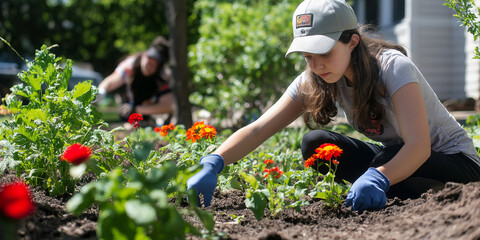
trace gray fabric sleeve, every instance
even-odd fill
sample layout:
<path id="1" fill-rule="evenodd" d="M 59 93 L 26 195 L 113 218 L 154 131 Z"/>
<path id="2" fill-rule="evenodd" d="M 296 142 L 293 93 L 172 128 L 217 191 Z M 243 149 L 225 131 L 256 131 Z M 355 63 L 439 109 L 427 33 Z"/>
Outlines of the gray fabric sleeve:
<path id="1" fill-rule="evenodd" d="M 409 83 L 414 82 L 419 82 L 415 65 L 407 57 L 402 54 L 398 53 L 386 54 L 382 59 L 382 64 L 381 77 L 385 83 L 386 91 L 388 96 L 392 96 L 395 92 L 403 86 Z"/>
<path id="2" fill-rule="evenodd" d="M 295 78 L 295 79 L 289 86 L 286 90 L 285 92 L 293 99 L 298 102 L 299 101 L 298 97 L 299 87 L 304 78 L 304 73 L 303 71 L 300 75 Z"/>

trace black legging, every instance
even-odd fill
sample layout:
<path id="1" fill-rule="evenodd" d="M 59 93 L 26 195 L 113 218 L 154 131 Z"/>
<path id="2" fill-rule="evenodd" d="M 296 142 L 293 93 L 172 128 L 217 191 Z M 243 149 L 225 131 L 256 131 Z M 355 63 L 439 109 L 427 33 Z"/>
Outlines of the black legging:
<path id="1" fill-rule="evenodd" d="M 352 183 L 366 171 L 370 167 L 378 167 L 388 162 L 396 155 L 404 144 L 400 144 L 386 147 L 345 136 L 334 132 L 323 130 L 315 130 L 306 134 L 303 139 L 301 147 L 303 158 L 307 159 L 315 153 L 315 149 L 324 143 L 332 143 L 343 149 L 343 152 L 338 158 L 339 163 L 337 168 L 336 177 L 337 180 L 344 179 Z M 387 194 L 390 197 L 397 196 L 403 198 L 412 197 L 418 197 L 422 193 L 430 189 L 441 189 L 446 182 L 455 182 L 464 183 L 480 181 L 480 167 L 466 156 L 462 153 L 452 154 L 448 154 L 432 151 L 431 155 L 423 165 L 408 178 L 403 181 L 392 186 Z M 324 165 L 318 167 L 314 164 L 313 168 L 324 174 L 328 172 L 328 167 Z"/>

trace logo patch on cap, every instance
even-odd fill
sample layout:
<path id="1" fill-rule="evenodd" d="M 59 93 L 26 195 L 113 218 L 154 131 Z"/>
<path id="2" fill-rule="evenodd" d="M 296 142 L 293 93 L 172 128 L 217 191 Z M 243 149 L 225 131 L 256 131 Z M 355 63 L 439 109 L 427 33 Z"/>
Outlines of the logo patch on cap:
<path id="1" fill-rule="evenodd" d="M 309 13 L 307 14 L 301 14 L 296 16 L 296 28 L 308 27 L 312 27 L 313 19 L 313 14 Z"/>

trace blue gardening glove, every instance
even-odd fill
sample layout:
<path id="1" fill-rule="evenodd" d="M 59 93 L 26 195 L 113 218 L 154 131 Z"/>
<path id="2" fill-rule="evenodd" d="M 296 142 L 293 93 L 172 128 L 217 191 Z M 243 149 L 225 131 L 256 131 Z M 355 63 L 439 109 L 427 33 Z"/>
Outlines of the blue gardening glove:
<path id="1" fill-rule="evenodd" d="M 203 166 L 202 170 L 187 180 L 187 190 L 192 188 L 196 190 L 198 204 L 201 205 L 198 197 L 199 193 L 203 195 L 205 208 L 209 206 L 212 199 L 217 182 L 217 175 L 223 170 L 224 164 L 224 159 L 220 155 L 216 154 L 211 154 L 201 158 L 199 163 Z"/>
<path id="2" fill-rule="evenodd" d="M 354 182 L 348 194 L 346 201 L 346 207 L 352 206 L 352 210 L 358 210 L 360 213 L 367 209 L 379 209 L 385 206 L 386 202 L 386 192 L 389 190 L 390 182 L 386 176 L 375 168 L 370 167 L 367 171 Z"/>

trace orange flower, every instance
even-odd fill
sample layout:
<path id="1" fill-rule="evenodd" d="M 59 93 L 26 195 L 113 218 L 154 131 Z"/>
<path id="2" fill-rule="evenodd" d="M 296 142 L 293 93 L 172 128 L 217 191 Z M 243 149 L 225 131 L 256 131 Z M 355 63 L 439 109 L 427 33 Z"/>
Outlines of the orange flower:
<path id="1" fill-rule="evenodd" d="M 335 159 L 332 160 L 332 157 L 337 158 L 340 156 L 343 151 L 343 150 L 334 144 L 328 143 L 324 143 L 326 144 L 323 144 L 315 150 L 316 154 L 313 154 L 310 158 L 305 161 L 305 167 L 308 168 L 312 166 L 318 159 L 322 159 L 327 161 L 331 161 L 336 165 L 340 163 Z"/>
<path id="2" fill-rule="evenodd" d="M 199 134 L 201 138 L 212 139 L 214 138 L 217 133 L 216 129 L 212 126 L 210 125 L 205 125 L 201 130 L 200 128 Z"/>
<path id="3" fill-rule="evenodd" d="M 78 165 L 86 161 L 90 158 L 91 153 L 91 149 L 78 143 L 76 143 L 68 147 L 59 159 L 62 161 L 66 161 L 74 165 Z"/>
<path id="4" fill-rule="evenodd" d="M 271 169 L 265 168 L 264 172 L 267 174 L 263 177 L 266 178 L 270 175 L 276 179 L 280 177 L 284 172 L 279 170 L 278 166 L 273 168 L 269 168 Z"/>
<path id="5" fill-rule="evenodd" d="M 160 132 L 161 129 L 159 127 L 155 127 L 154 130 L 156 132 Z"/>
<path id="6" fill-rule="evenodd" d="M 167 125 L 163 125 L 159 131 L 161 136 L 164 137 L 167 135 L 169 130 L 174 130 L 175 128 L 175 126 L 171 123 Z"/>
<path id="7" fill-rule="evenodd" d="M 316 158 L 313 156 L 311 157 L 305 161 L 305 167 L 308 168 L 312 166 L 317 159 L 318 158 Z"/>
<path id="8" fill-rule="evenodd" d="M 341 155 L 341 153 L 344 151 L 337 146 L 333 144 L 328 143 L 324 143 L 326 144 L 323 144 L 318 148 L 315 150 L 319 155 L 318 159 L 319 158 L 329 161 L 331 160 L 332 156 L 336 158 Z"/>
<path id="9" fill-rule="evenodd" d="M 201 138 L 203 137 L 200 134 L 201 129 L 202 129 L 206 126 L 202 120 L 201 122 L 197 122 L 190 128 L 186 131 L 187 139 L 186 139 L 187 141 L 190 140 L 193 142 L 191 143 L 195 142 Z"/>

